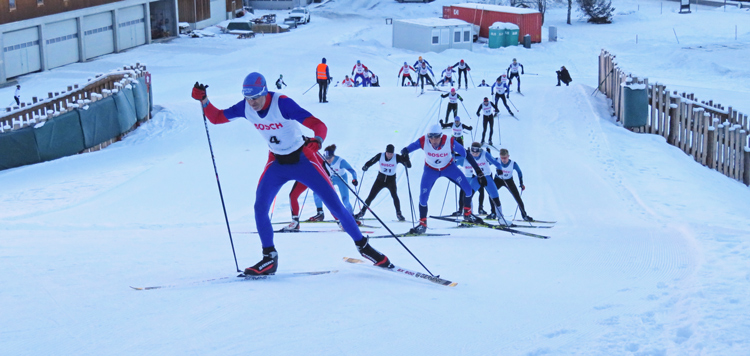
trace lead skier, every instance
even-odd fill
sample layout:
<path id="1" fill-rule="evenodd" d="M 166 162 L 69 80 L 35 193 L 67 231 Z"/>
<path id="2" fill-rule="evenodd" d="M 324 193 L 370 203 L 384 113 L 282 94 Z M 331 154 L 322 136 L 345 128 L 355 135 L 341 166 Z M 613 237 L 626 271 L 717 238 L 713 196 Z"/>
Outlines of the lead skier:
<path id="1" fill-rule="evenodd" d="M 318 151 L 327 133 L 327 128 L 324 123 L 287 96 L 268 91 L 265 76 L 253 71 L 244 78 L 242 89 L 243 100 L 224 110 L 217 109 L 208 99 L 206 93 L 207 86 L 196 82 L 192 92 L 192 97 L 201 102 L 205 115 L 212 124 L 223 124 L 243 118 L 251 122 L 269 147 L 268 161 L 259 179 L 255 194 L 254 213 L 257 228 L 263 249 L 263 258 L 256 264 L 245 269 L 245 275 L 265 275 L 274 274 L 278 267 L 278 255 L 273 241 L 274 233 L 268 213 L 272 202 L 281 187 L 290 180 L 297 180 L 317 192 L 334 215 L 340 217 L 344 229 L 352 238 L 361 255 L 380 267 L 389 268 L 393 267 L 388 257 L 373 248 L 359 230 L 353 217 L 346 209 L 334 191 L 332 184 L 325 171 Z M 300 124 L 314 131 L 314 137 L 310 138 L 304 137 L 300 128 Z"/>

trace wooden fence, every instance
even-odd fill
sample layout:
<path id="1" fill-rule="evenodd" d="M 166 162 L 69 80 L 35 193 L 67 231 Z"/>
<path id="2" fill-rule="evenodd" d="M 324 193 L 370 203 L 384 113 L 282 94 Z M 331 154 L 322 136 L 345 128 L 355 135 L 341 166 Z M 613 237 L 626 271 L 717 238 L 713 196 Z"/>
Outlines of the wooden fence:
<path id="1" fill-rule="evenodd" d="M 627 73 L 617 66 L 616 57 L 603 49 L 599 57 L 599 90 L 612 100 L 613 114 L 620 122 L 624 114 L 623 86 L 632 83 L 644 84 L 648 94 L 649 113 L 646 126 L 630 129 L 636 132 L 655 134 L 665 137 L 668 143 L 679 148 L 703 165 L 716 170 L 729 177 L 750 185 L 750 144 L 747 139 L 750 126 L 748 116 L 712 101 L 699 101 L 694 94 L 671 92 L 661 83 L 648 84 L 648 78 L 639 78 Z"/>
<path id="2" fill-rule="evenodd" d="M 137 64 L 133 66 L 127 66 L 107 74 L 99 74 L 94 78 L 89 78 L 87 84 L 80 88 L 78 84 L 67 87 L 67 91 L 55 92 L 49 92 L 47 98 L 32 97 L 31 103 L 22 103 L 18 106 L 7 107 L 4 113 L 0 114 L 0 132 L 18 129 L 35 124 L 48 118 L 65 112 L 73 108 L 83 106 L 98 95 L 105 94 L 112 90 L 116 89 L 124 78 L 141 78 L 147 74 L 145 66 Z"/>

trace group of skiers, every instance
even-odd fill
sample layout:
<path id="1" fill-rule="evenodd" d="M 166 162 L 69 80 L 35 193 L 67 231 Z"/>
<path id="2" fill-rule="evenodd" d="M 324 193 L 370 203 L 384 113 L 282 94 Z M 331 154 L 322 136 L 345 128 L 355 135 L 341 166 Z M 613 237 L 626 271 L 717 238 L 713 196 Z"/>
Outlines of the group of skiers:
<path id="1" fill-rule="evenodd" d="M 501 99 L 509 114 L 513 115 L 506 101 L 513 78 L 517 79 L 517 90 L 520 94 L 520 75 L 525 73 L 522 65 L 514 59 L 505 74 L 501 75 L 491 87 L 494 104 L 486 96 L 475 114 L 483 116 L 483 131 L 481 141 L 464 146 L 463 132 L 474 128 L 463 123 L 457 113 L 458 103 L 464 100 L 453 88 L 441 97 L 449 99 L 445 120 L 431 126 L 427 133 L 405 147 L 397 155 L 394 144 L 388 144 L 383 152 L 377 153 L 362 166 L 363 173 L 377 163 L 378 173 L 360 211 L 355 213 L 349 198 L 348 173 L 352 175 L 351 184 L 356 187 L 359 183 L 357 172 L 345 159 L 336 155 L 336 145 L 329 145 L 319 153 L 328 131 L 326 124 L 285 95 L 269 91 L 264 76 L 256 72 L 248 74 L 244 80 L 242 90 L 243 100 L 224 110 L 217 109 L 208 99 L 205 85 L 196 82 L 191 96 L 201 102 L 205 116 L 212 124 L 222 124 L 243 118 L 253 123 L 269 147 L 269 159 L 257 185 L 254 208 L 256 225 L 263 249 L 263 257 L 258 263 L 245 269 L 244 275 L 265 275 L 275 273 L 278 267 L 278 255 L 273 242 L 274 233 L 268 213 L 270 207 L 281 187 L 290 180 L 295 181 L 289 195 L 293 221 L 281 231 L 299 231 L 300 214 L 299 197 L 308 188 L 312 189 L 317 212 L 310 221 L 323 221 L 325 204 L 343 230 L 351 236 L 360 254 L 378 266 L 388 268 L 394 267 L 388 257 L 373 248 L 358 227 L 374 199 L 384 187 L 390 192 L 398 221 L 404 221 L 396 184 L 396 168 L 399 163 L 411 169 L 410 153 L 420 149 L 425 151 L 424 169 L 420 183 L 418 205 L 419 222 L 409 233 L 423 234 L 427 227 L 427 204 L 434 182 L 444 176 L 461 188 L 460 208 L 456 215 L 462 215 L 465 221 L 480 224 L 483 220 L 472 212 L 472 198 L 475 192 L 480 192 L 480 214 L 484 214 L 482 207 L 484 192 L 490 197 L 491 212 L 487 217 L 505 224 L 497 188 L 506 187 L 515 198 L 524 220 L 533 221 L 527 214 L 513 178 L 513 171 L 517 172 L 521 190 L 525 189 L 522 173 L 517 163 L 511 160 L 507 149 L 500 149 L 498 158 L 493 157 L 485 144 L 485 134 L 489 125 L 488 145 L 492 146 L 493 120 L 498 111 L 497 102 Z M 434 73 L 428 62 L 420 56 L 412 67 L 405 61 L 398 74 L 402 84 L 421 85 L 423 93 L 425 82 L 437 89 L 431 77 Z M 359 60 L 341 83 L 345 86 L 378 86 L 377 76 Z M 453 75 L 457 70 L 459 90 L 463 85 L 468 90 L 467 74 L 471 69 L 463 59 L 442 71 L 441 78 L 437 83 L 454 85 Z M 327 103 L 327 87 L 333 81 L 324 57 L 316 69 L 316 83 L 319 87 L 319 102 Z M 568 84 L 570 79 L 564 67 L 558 73 L 558 79 Z M 312 137 L 302 136 L 300 124 L 313 131 Z M 281 74 L 275 83 L 278 90 L 286 85 Z M 443 128 L 451 128 L 450 136 L 443 133 Z M 411 71 L 418 74 L 417 80 L 412 80 Z M 495 177 L 489 165 L 494 165 L 497 171 Z M 341 198 L 337 196 L 333 186 L 338 188 Z M 449 122 L 449 114 L 453 113 L 453 123 Z M 479 87 L 488 86 L 483 79 Z"/>

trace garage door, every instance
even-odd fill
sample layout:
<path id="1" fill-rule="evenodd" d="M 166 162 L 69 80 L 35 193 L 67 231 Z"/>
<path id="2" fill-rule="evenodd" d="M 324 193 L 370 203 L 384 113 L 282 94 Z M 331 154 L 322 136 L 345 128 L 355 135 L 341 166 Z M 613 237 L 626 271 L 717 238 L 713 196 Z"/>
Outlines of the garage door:
<path id="1" fill-rule="evenodd" d="M 83 26 L 85 49 L 85 55 L 86 59 L 114 52 L 114 35 L 112 23 L 112 12 L 105 12 L 100 14 L 85 16 L 83 20 Z"/>
<path id="2" fill-rule="evenodd" d="M 48 67 L 53 68 L 61 66 L 66 64 L 78 62 L 79 58 L 78 32 L 76 20 L 72 19 L 49 24 L 45 25 L 46 48 L 48 53 L 47 58 Z"/>
<path id="3" fill-rule="evenodd" d="M 5 74 L 9 78 L 24 74 L 41 70 L 40 47 L 38 27 L 33 27 L 25 29 L 6 33 L 3 34 L 4 44 Z"/>
<path id="4" fill-rule="evenodd" d="M 145 44 L 146 42 L 145 20 L 144 7 L 140 5 L 124 8 L 118 11 L 118 18 L 119 49 L 121 50 Z"/>

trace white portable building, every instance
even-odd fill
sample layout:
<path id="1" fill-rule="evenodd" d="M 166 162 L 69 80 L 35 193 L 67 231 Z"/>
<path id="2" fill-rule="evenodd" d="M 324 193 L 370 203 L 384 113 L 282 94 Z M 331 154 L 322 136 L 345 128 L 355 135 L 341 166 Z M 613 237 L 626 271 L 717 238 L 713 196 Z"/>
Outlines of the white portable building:
<path id="1" fill-rule="evenodd" d="M 393 47 L 407 49 L 419 52 L 434 52 L 438 53 L 448 49 L 463 49 L 472 50 L 473 40 L 473 25 L 462 20 L 456 19 L 428 18 L 422 19 L 406 19 L 393 21 Z"/>

